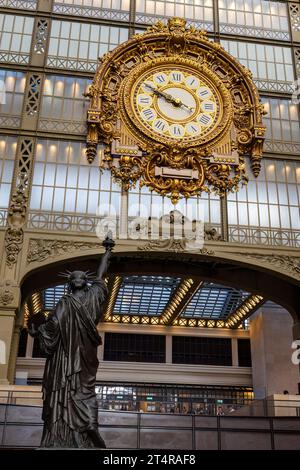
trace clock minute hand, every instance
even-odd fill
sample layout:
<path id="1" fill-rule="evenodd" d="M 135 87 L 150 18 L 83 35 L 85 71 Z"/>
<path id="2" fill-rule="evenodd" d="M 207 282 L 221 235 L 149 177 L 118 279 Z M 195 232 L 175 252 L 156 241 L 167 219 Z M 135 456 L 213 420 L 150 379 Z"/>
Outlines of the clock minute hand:
<path id="1" fill-rule="evenodd" d="M 163 93 L 156 89 L 156 88 L 149 84 L 146 84 L 146 85 L 155 95 L 159 96 L 163 96 Z"/>
<path id="2" fill-rule="evenodd" d="M 173 102 L 171 103 L 175 104 L 175 98 L 168 94 L 158 90 L 154 87 L 149 84 L 147 84 L 147 87 L 151 89 L 154 95 L 155 94 L 157 96 L 162 97 L 166 99 L 166 101 Z"/>
<path id="3" fill-rule="evenodd" d="M 162 97 L 167 101 L 170 102 L 176 106 L 180 106 L 182 104 L 180 100 L 175 98 L 171 95 L 158 90 L 156 88 L 149 84 L 146 84 L 147 87 L 151 89 L 153 93 L 157 96 Z"/>
<path id="4" fill-rule="evenodd" d="M 181 106 L 182 106 L 188 109 L 191 113 L 194 112 L 195 108 L 187 105 L 181 102 Z"/>

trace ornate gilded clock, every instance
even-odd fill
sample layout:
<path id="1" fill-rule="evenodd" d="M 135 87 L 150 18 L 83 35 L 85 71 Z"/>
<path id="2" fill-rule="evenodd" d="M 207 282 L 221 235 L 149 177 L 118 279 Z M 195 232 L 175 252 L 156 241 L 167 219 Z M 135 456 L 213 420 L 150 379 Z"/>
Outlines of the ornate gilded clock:
<path id="1" fill-rule="evenodd" d="M 203 74 L 202 69 L 197 62 L 181 58 L 176 61 L 171 58 L 158 58 L 150 63 L 142 64 L 123 83 L 120 89 L 120 110 L 123 121 L 137 138 L 147 142 L 151 140 L 171 146 L 175 145 L 182 147 L 202 144 L 217 135 L 219 136 L 228 125 L 230 118 L 231 105 L 229 93 L 220 80 L 212 76 Z"/>
<path id="2" fill-rule="evenodd" d="M 239 184 L 247 181 L 244 162 L 245 155 L 251 157 L 254 175 L 259 172 L 264 130 L 261 120 L 263 110 L 249 72 L 234 59 L 218 44 L 209 41 L 204 32 L 185 27 L 185 20 L 174 18 L 165 26 L 159 23 L 141 35 L 137 35 L 104 57 L 97 72 L 89 93 L 91 104 L 88 114 L 87 156 L 90 162 L 95 157 L 97 142 L 102 141 L 107 145 L 102 165 L 110 168 L 115 178 L 127 189 L 138 180 L 163 195 L 169 195 L 175 203 L 181 195 L 186 197 L 212 189 L 222 195 L 228 190 L 238 189 Z"/>

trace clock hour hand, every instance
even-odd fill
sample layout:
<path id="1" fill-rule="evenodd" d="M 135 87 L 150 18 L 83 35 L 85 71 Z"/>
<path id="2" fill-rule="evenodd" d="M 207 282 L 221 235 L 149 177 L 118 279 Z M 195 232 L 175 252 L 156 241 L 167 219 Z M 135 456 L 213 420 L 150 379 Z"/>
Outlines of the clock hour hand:
<path id="1" fill-rule="evenodd" d="M 149 84 L 146 84 L 146 86 L 152 90 L 153 94 L 154 94 L 157 96 L 162 97 L 168 102 L 172 103 L 174 106 L 179 107 L 183 107 L 187 108 L 190 112 L 193 112 L 194 108 L 188 106 L 183 103 L 182 102 L 180 99 L 176 98 L 169 94 L 158 90 L 156 88 Z"/>
<path id="2" fill-rule="evenodd" d="M 185 104 L 179 99 L 172 96 L 168 94 L 164 93 L 164 96 L 167 102 L 168 101 L 175 105 L 173 106 L 179 107 L 183 107 L 187 109 L 191 112 L 194 112 L 194 109 L 196 109 Z"/>

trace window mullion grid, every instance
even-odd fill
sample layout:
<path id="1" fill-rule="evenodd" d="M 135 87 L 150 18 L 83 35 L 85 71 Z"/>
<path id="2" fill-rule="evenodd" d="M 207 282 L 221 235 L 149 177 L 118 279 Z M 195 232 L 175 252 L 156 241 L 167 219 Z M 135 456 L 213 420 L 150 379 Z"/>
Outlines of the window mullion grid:
<path id="1" fill-rule="evenodd" d="M 272 228 L 271 221 L 271 207 L 272 201 L 270 201 L 270 194 L 269 185 L 270 181 L 268 178 L 268 173 L 266 170 L 266 181 L 267 195 L 267 199 L 268 217 L 268 227 L 271 231 Z M 268 167 L 269 166 L 265 165 L 266 169 L 268 169 Z"/>
<path id="2" fill-rule="evenodd" d="M 22 42 L 23 44 L 23 39 L 25 36 L 25 32 L 26 18 L 27 20 L 26 16 L 23 20 L 22 26 L 21 39 L 20 44 L 21 42 L 21 50 L 23 49 L 23 45 Z M 32 36 L 31 44 L 31 46 L 34 40 L 34 36 Z M 34 29 L 34 25 L 33 28 L 33 35 L 35 34 Z"/>
<path id="3" fill-rule="evenodd" d="M 281 238 L 283 236 L 282 232 L 283 228 L 288 228 L 290 229 L 292 227 L 283 227 L 283 224 L 281 210 L 280 210 L 283 205 L 282 204 L 280 200 L 279 189 L 279 184 L 280 182 L 277 174 L 279 170 L 277 167 L 276 163 L 275 165 L 275 182 L 277 201 L 277 209 L 279 224 L 279 230 L 281 234 L 280 237 L 280 241 L 282 242 L 283 241 Z"/>
<path id="4" fill-rule="evenodd" d="M 52 214 L 55 210 L 54 204 L 55 200 L 55 195 L 57 187 L 58 189 L 57 180 L 57 175 L 59 172 L 60 166 L 57 162 L 57 158 L 56 157 L 55 170 L 54 177 L 53 192 L 52 199 L 51 210 Z M 58 152 L 57 153 L 58 155 Z M 52 166 L 52 163 L 51 164 Z"/>
<path id="5" fill-rule="evenodd" d="M 12 114 L 14 108 L 15 98 L 16 100 L 16 95 L 20 93 L 18 92 L 17 94 L 16 88 L 18 77 L 17 73 L 15 77 L 13 89 L 11 94 L 12 96 L 11 102 L 10 105 L 9 113 Z"/>
<path id="6" fill-rule="evenodd" d="M 89 214 L 90 213 L 89 204 L 90 199 L 91 195 L 91 191 L 90 189 L 91 185 L 90 184 L 91 178 L 92 166 L 89 166 L 88 169 L 87 187 L 86 189 L 87 191 L 87 197 L 86 206 L 87 210 L 85 211 Z M 100 192 L 100 191 L 101 190 L 97 191 Z"/>
<path id="7" fill-rule="evenodd" d="M 291 207 L 290 200 L 289 187 L 289 183 L 287 175 L 287 170 L 286 165 L 284 162 L 284 166 L 285 180 L 286 184 L 287 200 L 289 215 L 290 225 L 291 231 L 292 229 L 292 224 Z"/>
<path id="8" fill-rule="evenodd" d="M 292 221 L 291 208 L 289 192 L 288 184 L 289 184 L 287 176 L 287 171 L 286 164 L 287 163 L 283 162 L 284 168 L 284 181 L 286 193 L 287 201 L 284 205 L 288 212 L 289 228 L 289 229 L 291 233 L 291 238 L 293 242 L 293 226 Z M 296 170 L 296 168 L 294 168 L 294 162 L 290 162 L 291 167 L 291 171 L 294 172 L 294 170 Z M 297 183 L 296 186 L 296 192 L 297 190 L 299 185 Z M 298 198 L 298 204 L 299 202 L 299 196 Z M 295 172 L 295 178 L 296 176 L 296 171 Z M 298 197 L 298 193 L 297 191 L 297 195 Z"/>
<path id="9" fill-rule="evenodd" d="M 11 50 L 12 52 L 12 45 L 13 41 L 14 29 L 16 18 L 16 16 L 14 16 L 12 26 L 12 30 L 10 34 L 10 39 L 9 43 L 8 54 Z M 5 23 L 5 20 L 4 21 Z M 7 34 L 7 31 L 6 32 Z"/>
<path id="10" fill-rule="evenodd" d="M 249 212 L 250 214 L 249 203 L 248 190 L 248 186 L 246 186 L 245 189 L 245 195 L 246 199 L 245 203 L 246 205 L 247 221 L 247 226 L 250 227 L 250 217 Z"/>
<path id="11" fill-rule="evenodd" d="M 76 214 L 78 213 L 77 209 L 78 205 L 78 197 L 80 189 L 79 186 L 79 182 L 80 164 L 80 160 L 75 166 L 73 162 L 71 164 L 70 161 L 71 156 L 70 153 L 70 144 L 68 147 L 68 155 L 69 163 L 72 168 L 76 167 L 76 183 L 75 188 L 73 188 L 71 189 L 75 191 L 75 203 L 74 210 Z"/>
<path id="12" fill-rule="evenodd" d="M 36 164 L 38 164 L 42 165 L 42 170 L 43 168 L 41 182 L 38 180 L 36 187 L 41 189 L 40 193 L 39 210 L 40 211 L 42 211 L 43 203 L 43 199 L 45 184 L 45 177 L 47 161 L 47 154 L 48 150 L 46 150 L 46 157 L 44 161 L 36 161 Z M 34 175 L 36 174 L 34 173 L 38 170 L 37 169 L 34 165 L 33 174 Z"/>

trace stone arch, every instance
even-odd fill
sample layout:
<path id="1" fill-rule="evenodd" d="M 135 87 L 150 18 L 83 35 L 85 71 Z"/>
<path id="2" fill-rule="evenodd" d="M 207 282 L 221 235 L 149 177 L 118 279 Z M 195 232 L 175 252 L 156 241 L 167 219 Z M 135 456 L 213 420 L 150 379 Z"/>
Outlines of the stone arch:
<path id="1" fill-rule="evenodd" d="M 137 250 L 137 246 L 123 247 L 120 251 L 116 251 L 110 267 L 110 273 L 125 275 L 130 273 L 145 274 L 185 275 L 243 289 L 254 294 L 262 295 L 266 299 L 273 301 L 287 309 L 296 323 L 300 323 L 300 275 L 297 271 L 297 264 L 293 270 L 292 259 L 285 261 L 274 255 L 260 255 L 254 254 L 252 259 L 247 254 L 225 253 L 219 254 L 205 248 L 201 253 L 196 253 L 184 251 L 148 250 L 141 249 Z M 32 262 L 22 274 L 21 279 L 22 297 L 23 301 L 31 292 L 59 283 L 61 279 L 58 275 L 59 271 L 78 269 L 96 271 L 100 254 L 97 246 L 97 250 L 92 249 L 81 252 L 65 253 L 48 257 L 39 263 Z"/>

